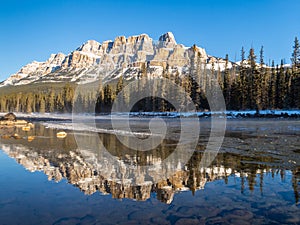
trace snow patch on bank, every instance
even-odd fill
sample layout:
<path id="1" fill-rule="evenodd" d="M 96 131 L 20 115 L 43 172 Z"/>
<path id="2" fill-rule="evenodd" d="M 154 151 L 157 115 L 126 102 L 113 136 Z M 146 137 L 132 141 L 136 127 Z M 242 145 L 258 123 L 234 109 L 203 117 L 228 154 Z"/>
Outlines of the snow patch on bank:
<path id="1" fill-rule="evenodd" d="M 72 120 L 76 121 L 80 120 L 109 119 L 124 119 L 128 117 L 164 117 L 171 118 L 188 117 L 192 117 L 219 116 L 224 117 L 225 114 L 228 119 L 233 118 L 238 118 L 241 116 L 248 116 L 263 115 L 278 116 L 282 115 L 291 116 L 295 115 L 300 116 L 300 109 L 296 110 L 260 110 L 258 115 L 256 110 L 234 111 L 226 111 L 212 112 L 208 111 L 202 112 L 131 112 L 127 112 L 113 113 L 112 115 L 106 114 L 100 115 L 96 115 L 92 113 L 87 113 L 77 114 L 67 113 L 63 114 L 59 113 L 28 113 L 30 114 L 24 113 L 15 113 L 17 117 L 30 118 L 35 118 L 48 119 L 46 118 L 65 120 Z M 0 113 L 1 117 L 7 113 Z"/>
<path id="2" fill-rule="evenodd" d="M 91 125 L 91 126 L 83 124 L 84 123 L 45 123 L 47 122 L 41 124 L 47 128 L 58 129 L 68 130 L 79 131 L 85 131 L 98 133 L 102 133 L 115 134 L 137 137 L 144 138 L 144 137 L 155 136 L 156 134 L 149 133 L 145 132 L 133 132 L 124 130 L 108 129 L 98 128 L 94 126 Z"/>

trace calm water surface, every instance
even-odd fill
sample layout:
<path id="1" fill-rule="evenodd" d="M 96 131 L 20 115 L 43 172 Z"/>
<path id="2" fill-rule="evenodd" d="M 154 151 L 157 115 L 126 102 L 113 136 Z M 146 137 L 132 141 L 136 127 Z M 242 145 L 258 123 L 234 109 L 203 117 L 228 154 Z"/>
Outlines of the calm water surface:
<path id="1" fill-rule="evenodd" d="M 114 134 L 96 134 L 110 154 L 115 158 L 121 167 L 117 167 L 106 162 L 106 155 L 100 149 L 79 149 L 76 140 L 88 143 L 93 142 L 89 132 L 69 131 L 66 138 L 60 140 L 55 136 L 58 130 L 47 128 L 37 123 L 32 131 L 26 132 L 19 128 L 2 129 L 0 143 L 0 212 L 1 224 L 300 224 L 300 122 L 296 120 L 228 120 L 226 135 L 220 152 L 208 168 L 199 167 L 207 141 L 209 126 L 209 121 L 200 122 L 203 127 L 196 150 L 192 152 L 190 159 L 184 165 L 180 165 L 181 154 L 176 155 L 176 159 L 161 170 L 156 165 L 173 153 L 178 142 L 176 134 L 181 131 L 173 120 L 169 120 L 170 127 L 169 136 L 155 150 L 140 152 L 126 148 L 118 140 Z M 136 131 L 147 132 L 147 127 L 145 121 L 133 121 Z M 169 175 L 167 179 L 159 179 L 162 170 Z M 143 170 L 145 165 L 153 166 L 151 170 Z M 20 138 L 6 137 L 18 133 Z"/>

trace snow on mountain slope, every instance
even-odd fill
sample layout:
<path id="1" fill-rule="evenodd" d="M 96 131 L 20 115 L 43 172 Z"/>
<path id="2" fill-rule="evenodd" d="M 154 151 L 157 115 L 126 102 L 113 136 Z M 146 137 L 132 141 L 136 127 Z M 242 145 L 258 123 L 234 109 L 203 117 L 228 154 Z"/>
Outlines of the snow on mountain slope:
<path id="1" fill-rule="evenodd" d="M 50 58 L 46 61 L 45 62 L 41 62 L 33 61 L 33 62 L 26 65 L 20 69 L 17 73 L 12 75 L 2 83 L 2 86 L 10 85 L 14 85 L 31 83 L 46 75 L 55 71 L 60 68 L 62 63 L 65 58 L 65 56 L 62 52 L 57 54 L 51 54 Z"/>
<path id="2" fill-rule="evenodd" d="M 166 68 L 173 72 L 177 72 L 181 75 L 187 72 L 191 64 L 191 58 L 200 57 L 202 62 L 209 63 L 207 64 L 211 69 L 212 61 L 216 70 L 225 70 L 225 60 L 215 58 L 207 55 L 205 50 L 196 46 L 190 47 L 186 47 L 177 43 L 174 36 L 171 32 L 168 32 L 160 36 L 156 42 L 146 34 L 127 37 L 123 36 L 116 37 L 114 41 L 109 40 L 102 43 L 92 40 L 87 41 L 75 50 L 67 55 L 60 53 L 56 54 L 52 54 L 48 60 L 44 62 L 33 62 L 23 67 L 17 72 L 4 81 L 0 86 L 17 85 L 22 85 L 35 82 L 79 82 L 83 83 L 90 82 L 101 79 L 105 82 L 115 79 L 122 75 L 125 79 L 129 80 L 137 76 L 141 70 L 143 66 L 147 67 L 148 76 L 161 76 L 163 72 Z M 229 61 L 228 68 L 232 68 L 232 63 Z"/>

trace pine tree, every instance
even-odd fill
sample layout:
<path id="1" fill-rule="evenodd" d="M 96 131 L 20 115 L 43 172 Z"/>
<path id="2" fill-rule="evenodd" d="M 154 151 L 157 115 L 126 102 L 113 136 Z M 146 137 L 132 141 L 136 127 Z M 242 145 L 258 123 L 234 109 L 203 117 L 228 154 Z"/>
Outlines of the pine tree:
<path id="1" fill-rule="evenodd" d="M 199 69 L 198 60 L 199 60 L 197 56 L 196 58 L 197 52 L 197 48 L 194 44 L 193 49 L 193 51 L 190 57 L 190 68 L 189 73 L 187 79 L 188 79 L 188 83 L 190 86 L 188 92 L 195 105 L 197 109 L 199 109 L 200 103 L 200 87 L 198 82 L 199 78 L 198 76 L 199 74 L 197 70 Z M 196 62 L 197 59 L 197 64 Z"/>
<path id="2" fill-rule="evenodd" d="M 118 95 L 120 91 L 121 92 L 123 88 L 123 76 L 120 76 L 118 80 L 118 82 L 116 88 L 116 95 Z"/>
<path id="3" fill-rule="evenodd" d="M 292 103 L 293 103 L 292 107 L 299 108 L 300 106 L 300 45 L 297 37 L 295 37 L 293 49 L 292 58 L 292 71 L 290 88 L 291 92 Z"/>
<path id="4" fill-rule="evenodd" d="M 242 99 L 241 81 L 241 77 L 242 76 L 238 75 L 232 84 L 231 87 L 230 105 L 230 109 L 238 110 L 242 109 L 242 104 L 243 100 Z"/>
<path id="5" fill-rule="evenodd" d="M 7 112 L 8 111 L 7 108 L 7 103 L 6 96 L 2 96 L 4 95 L 0 96 L 0 111 L 3 112 Z"/>
<path id="6" fill-rule="evenodd" d="M 192 82 L 191 82 L 192 80 L 190 76 L 189 75 L 184 77 L 183 77 L 181 81 L 181 86 L 183 87 L 186 94 L 185 93 L 185 97 L 182 101 L 182 105 L 181 108 L 183 109 L 187 106 L 189 99 L 188 101 L 188 96 L 191 96 L 192 94 Z"/>
<path id="7" fill-rule="evenodd" d="M 230 83 L 230 75 L 228 66 L 229 60 L 228 54 L 226 54 L 225 59 L 225 68 L 223 78 L 223 93 L 225 101 L 227 106 L 230 104 L 230 88 L 231 90 Z"/>
<path id="8" fill-rule="evenodd" d="M 33 94 L 31 93 L 30 92 L 27 96 L 26 101 L 26 113 L 31 113 L 33 110 Z"/>
<path id="9" fill-rule="evenodd" d="M 248 109 L 255 108 L 257 109 L 256 101 L 257 93 L 257 89 L 256 85 L 258 84 L 257 79 L 256 60 L 256 56 L 252 47 L 249 52 L 248 61 L 249 66 L 250 64 L 250 68 L 247 69 L 246 85 L 247 87 L 247 103 L 246 105 Z"/>
<path id="10" fill-rule="evenodd" d="M 44 95 L 40 95 L 39 98 L 39 110 L 37 110 L 41 113 L 45 113 L 46 111 L 46 107 L 45 96 Z"/>
<path id="11" fill-rule="evenodd" d="M 258 93 L 259 102 L 257 102 L 257 105 L 259 105 L 261 109 L 266 109 L 267 107 L 267 102 L 268 92 L 267 87 L 268 89 L 267 81 L 266 70 L 264 60 L 264 50 L 262 45 L 260 51 L 260 56 L 259 63 L 260 61 L 259 72 L 259 80 L 260 90 L 259 88 L 257 95 Z"/>
<path id="12" fill-rule="evenodd" d="M 296 70 L 300 68 L 300 46 L 299 41 L 297 37 L 295 37 L 293 49 L 292 58 L 291 58 L 293 70 Z"/>
<path id="13" fill-rule="evenodd" d="M 294 101 L 295 107 L 296 108 L 300 109 L 300 74 L 299 72 L 294 74 L 292 83 L 293 87 L 293 96 L 295 103 Z"/>
<path id="14" fill-rule="evenodd" d="M 283 105 L 284 108 L 289 108 L 291 105 L 292 101 L 291 96 L 292 98 L 291 93 L 291 77 L 292 79 L 291 73 L 291 69 L 289 68 L 287 68 L 285 72 L 285 77 L 284 86 L 283 88 L 285 89 L 285 93 Z"/>
<path id="15" fill-rule="evenodd" d="M 102 110 L 104 98 L 104 92 L 102 84 L 102 82 L 100 79 L 98 86 L 97 94 L 96 103 L 95 109 L 96 113 L 100 113 Z"/>
<path id="16" fill-rule="evenodd" d="M 250 48 L 248 59 L 248 62 L 251 68 L 251 70 L 255 70 L 256 68 L 256 56 L 254 50 L 254 48 Z"/>
<path id="17" fill-rule="evenodd" d="M 271 72 L 269 82 L 269 95 L 268 97 L 269 101 L 269 105 L 268 103 L 269 107 L 267 107 L 272 109 L 275 108 L 275 104 L 276 100 L 275 101 L 276 91 L 276 73 L 274 60 L 272 60 L 271 68 Z"/>
<path id="18" fill-rule="evenodd" d="M 54 112 L 55 108 L 55 93 L 53 89 L 54 88 L 51 88 L 47 99 L 48 106 L 47 107 L 47 111 L 50 112 Z"/>
<path id="19" fill-rule="evenodd" d="M 241 52 L 241 64 L 243 64 L 245 60 L 245 52 L 244 47 L 242 47 Z"/>
<path id="20" fill-rule="evenodd" d="M 283 108 L 284 99 L 286 94 L 285 81 L 285 73 L 283 60 L 281 60 L 281 64 L 277 76 L 278 82 L 277 80 L 278 86 L 278 103 L 277 107 L 281 109 Z"/>
<path id="21" fill-rule="evenodd" d="M 64 107 L 64 112 L 71 112 L 72 110 L 73 105 L 74 91 L 73 87 L 69 84 L 68 83 L 64 86 L 63 91 Z"/>
<path id="22" fill-rule="evenodd" d="M 261 46 L 260 53 L 260 69 L 262 69 L 264 64 L 264 51 L 263 46 Z"/>
<path id="23" fill-rule="evenodd" d="M 280 106 L 280 76 L 279 67 L 278 65 L 276 66 L 275 79 L 274 95 L 274 108 L 278 109 L 280 108 L 279 104 Z"/>
<path id="24" fill-rule="evenodd" d="M 247 87 L 247 83 L 246 68 L 244 64 L 245 62 L 245 54 L 244 47 L 242 47 L 241 52 L 241 60 L 239 74 L 239 80 L 238 84 L 237 93 L 239 93 L 241 97 L 240 96 L 240 100 L 239 104 L 241 106 L 237 108 L 241 109 L 246 109 L 247 105 L 247 95 L 246 91 Z"/>

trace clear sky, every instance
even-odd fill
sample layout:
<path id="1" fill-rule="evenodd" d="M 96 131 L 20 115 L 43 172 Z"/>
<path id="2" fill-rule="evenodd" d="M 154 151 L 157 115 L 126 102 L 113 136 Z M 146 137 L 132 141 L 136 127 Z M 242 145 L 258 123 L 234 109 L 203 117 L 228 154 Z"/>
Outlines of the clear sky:
<path id="1" fill-rule="evenodd" d="M 62 52 L 66 54 L 74 50 L 84 42 L 91 39 L 101 42 L 122 35 L 128 36 L 143 33 L 147 33 L 156 41 L 162 33 L 169 31 L 173 32 L 178 43 L 188 46 L 195 44 L 206 49 L 208 54 L 224 58 L 228 52 L 230 60 L 239 60 L 241 47 L 244 46 L 248 54 L 249 48 L 253 46 L 257 55 L 261 46 L 264 46 L 266 63 L 273 58 L 277 64 L 282 58 L 289 64 L 295 35 L 300 39 L 300 0 L 294 0 L 193 0 L 178 1 L 174 0 L 131 0 L 120 1 L 108 0 L 104 1 L 88 0 L 0 0 L 0 81 L 19 70 L 24 65 L 34 60 L 44 61 L 53 53 Z"/>

